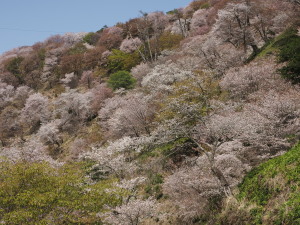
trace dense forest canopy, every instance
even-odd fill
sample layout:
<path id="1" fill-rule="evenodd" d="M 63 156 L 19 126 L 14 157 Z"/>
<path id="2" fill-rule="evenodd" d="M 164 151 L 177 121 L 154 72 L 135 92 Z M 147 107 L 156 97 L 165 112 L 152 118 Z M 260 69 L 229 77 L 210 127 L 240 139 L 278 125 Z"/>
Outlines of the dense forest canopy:
<path id="1" fill-rule="evenodd" d="M 296 0 L 194 0 L 186 7 L 172 10 L 166 13 L 160 12 L 142 13 L 139 17 L 88 33 L 71 33 L 53 36 L 32 46 L 13 49 L 0 56 L 0 224 L 230 224 L 298 224 L 300 219 L 299 170 L 300 105 L 300 3 Z"/>

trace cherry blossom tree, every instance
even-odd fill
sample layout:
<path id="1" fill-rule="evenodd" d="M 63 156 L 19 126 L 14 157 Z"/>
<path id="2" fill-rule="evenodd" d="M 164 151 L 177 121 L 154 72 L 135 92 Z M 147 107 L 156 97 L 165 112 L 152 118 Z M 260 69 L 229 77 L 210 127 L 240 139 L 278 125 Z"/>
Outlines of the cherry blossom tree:
<path id="1" fill-rule="evenodd" d="M 146 63 L 142 63 L 132 68 L 131 71 L 132 76 L 136 79 L 139 84 L 140 84 L 144 76 L 145 77 L 151 70 L 151 66 L 150 68 L 149 64 Z"/>
<path id="2" fill-rule="evenodd" d="M 20 86 L 15 90 L 14 101 L 18 107 L 24 107 L 25 105 L 26 100 L 32 93 L 33 95 L 33 90 L 31 89 L 27 86 Z"/>
<path id="3" fill-rule="evenodd" d="M 112 50 L 114 48 L 118 48 L 122 42 L 123 40 L 123 29 L 119 27 L 115 26 L 108 28 L 103 31 L 97 43 L 98 46 L 103 46 L 107 48 L 108 50 Z"/>
<path id="4" fill-rule="evenodd" d="M 143 87 L 147 87 L 148 88 L 152 91 L 167 91 L 170 89 L 170 85 L 178 81 L 183 80 L 191 76 L 192 76 L 192 71 L 188 70 L 185 70 L 181 68 L 177 64 L 170 62 L 168 62 L 164 65 L 158 65 L 153 68 L 151 72 L 146 75 L 143 79 L 142 83 L 141 83 Z"/>
<path id="5" fill-rule="evenodd" d="M 21 143 L 14 143 L 10 146 L 8 147 L 0 148 L 0 156 L 6 158 L 11 161 L 16 162 L 22 160 L 29 162 L 40 162 L 44 161 L 49 162 L 49 163 L 54 166 L 58 166 L 62 164 L 58 162 L 57 161 L 52 159 L 48 154 L 46 146 L 42 144 L 37 136 L 33 135 L 28 141 Z"/>
<path id="6" fill-rule="evenodd" d="M 90 71 L 85 71 L 83 72 L 80 80 L 79 83 L 85 85 L 90 89 L 92 86 L 93 82 L 95 79 L 93 75 L 93 72 L 89 70 Z"/>
<path id="7" fill-rule="evenodd" d="M 60 118 L 61 122 L 60 127 L 63 129 L 69 130 L 69 131 L 73 130 L 74 132 L 74 127 L 79 124 L 83 122 L 86 122 L 92 115 L 91 107 L 91 103 L 93 98 L 91 92 L 82 93 L 78 93 L 75 89 L 71 89 L 64 93 L 62 93 L 54 103 L 55 107 L 55 111 L 54 114 Z"/>
<path id="8" fill-rule="evenodd" d="M 123 138 L 116 140 L 113 142 L 108 142 L 107 146 L 93 146 L 91 151 L 81 154 L 80 158 L 85 159 L 91 159 L 97 162 L 95 166 L 97 170 L 104 178 L 107 174 L 113 174 L 120 178 L 124 178 L 126 174 L 132 174 L 137 168 L 131 154 L 135 152 L 136 145 L 134 138 L 127 137 L 123 137 Z M 130 152 L 133 148 L 134 152 Z"/>
<path id="9" fill-rule="evenodd" d="M 185 16 L 184 13 L 183 9 L 176 9 L 169 14 L 170 20 L 174 22 L 169 26 L 165 29 L 173 33 L 180 34 L 184 37 L 187 37 L 190 29 L 190 25 L 191 19 Z"/>
<path id="10" fill-rule="evenodd" d="M 112 89 L 111 89 L 104 83 L 103 83 L 94 87 L 91 91 L 93 98 L 91 108 L 94 114 L 97 115 L 99 110 L 103 107 L 104 103 L 105 100 L 110 98 L 113 97 L 113 93 Z"/>
<path id="11" fill-rule="evenodd" d="M 193 56 L 198 59 L 198 63 L 200 68 L 205 68 L 211 70 L 215 72 L 217 76 L 222 76 L 229 67 L 241 65 L 245 59 L 245 55 L 244 52 L 234 48 L 230 45 L 225 43 L 222 44 L 213 34 L 206 35 L 193 37 L 189 42 L 185 43 L 184 47 L 185 51 Z"/>
<path id="12" fill-rule="evenodd" d="M 71 88 L 75 88 L 77 86 L 77 82 L 78 80 L 74 72 L 67 74 L 65 74 L 65 77 L 60 80 L 65 86 Z"/>
<path id="13" fill-rule="evenodd" d="M 21 134 L 22 132 L 22 128 L 19 122 L 19 120 L 20 110 L 12 106 L 6 106 L 0 113 L 0 145 L 6 145 L 6 141 L 8 138 L 15 137 Z"/>
<path id="14" fill-rule="evenodd" d="M 274 79 L 278 79 L 278 77 L 276 78 L 276 72 L 277 66 L 272 62 L 265 61 L 263 62 L 254 62 L 244 66 L 240 67 L 234 67 L 228 70 L 220 83 L 221 87 L 229 91 L 232 97 L 244 99 L 250 94 L 263 88 L 267 88 Z"/>
<path id="15" fill-rule="evenodd" d="M 58 148 L 62 143 L 62 139 L 59 134 L 59 128 L 58 128 L 60 121 L 58 120 L 54 120 L 50 122 L 42 125 L 39 130 L 37 134 L 37 135 L 40 139 L 40 141 L 46 145 L 56 145 Z"/>
<path id="16" fill-rule="evenodd" d="M 260 0 L 258 1 L 248 1 L 248 3 L 251 7 L 251 11 L 250 20 L 251 25 L 254 29 L 256 34 L 259 38 L 265 42 L 269 41 L 276 34 L 278 34 L 288 27 L 288 25 L 291 21 L 291 17 L 293 17 L 295 10 L 293 6 L 287 1 L 281 1 L 277 0 L 273 1 L 268 0 L 264 1 Z"/>
<path id="17" fill-rule="evenodd" d="M 122 43 L 121 42 L 120 50 L 125 52 L 127 53 L 131 53 L 138 49 L 141 45 L 142 44 L 141 40 L 137 37 L 136 38 L 128 39 L 124 39 Z"/>
<path id="18" fill-rule="evenodd" d="M 224 42 L 228 42 L 237 48 L 242 46 L 245 52 L 246 52 L 248 46 L 252 47 L 255 53 L 258 49 L 255 39 L 251 31 L 250 20 L 250 13 L 251 7 L 246 3 L 239 3 L 237 4 L 229 3 L 224 9 L 219 11 L 218 15 L 218 19 L 216 22 L 214 29 L 214 35 Z"/>
<path id="19" fill-rule="evenodd" d="M 193 16 L 191 20 L 191 31 L 195 36 L 195 34 L 202 35 L 208 33 L 209 29 L 210 29 L 207 22 L 207 18 L 209 13 L 209 10 L 205 9 L 200 9 L 195 12 L 194 12 Z"/>
<path id="20" fill-rule="evenodd" d="M 0 109 L 5 107 L 11 100 L 12 102 L 15 92 L 15 90 L 13 86 L 11 85 L 5 84 L 7 83 L 0 82 Z"/>
<path id="21" fill-rule="evenodd" d="M 26 101 L 25 106 L 22 110 L 21 113 L 21 122 L 30 127 L 31 127 L 31 132 L 33 132 L 39 128 L 41 124 L 46 122 L 50 120 L 51 113 L 49 109 L 49 102 L 48 98 L 39 93 L 35 93 L 35 94 L 30 95 Z"/>
<path id="22" fill-rule="evenodd" d="M 99 111 L 99 116 L 103 122 L 109 130 L 111 135 L 118 137 L 124 135 L 130 135 L 139 136 L 144 133 L 150 135 L 150 125 L 153 118 L 154 112 L 153 108 L 151 106 L 150 101 L 151 100 L 141 94 L 137 93 L 128 95 L 122 98 L 115 98 L 120 101 L 113 104 L 109 104 Z M 108 101 L 114 101 L 112 98 Z"/>
<path id="23" fill-rule="evenodd" d="M 122 205 L 115 208 L 114 208 L 112 212 L 104 214 L 105 219 L 104 219 L 107 223 L 115 225 L 122 225 L 120 224 L 129 225 L 137 225 L 139 224 L 145 219 L 153 217 L 157 215 L 158 208 L 155 200 L 151 198 L 149 198 L 145 200 L 139 199 L 130 199 L 126 204 L 122 204 Z"/>

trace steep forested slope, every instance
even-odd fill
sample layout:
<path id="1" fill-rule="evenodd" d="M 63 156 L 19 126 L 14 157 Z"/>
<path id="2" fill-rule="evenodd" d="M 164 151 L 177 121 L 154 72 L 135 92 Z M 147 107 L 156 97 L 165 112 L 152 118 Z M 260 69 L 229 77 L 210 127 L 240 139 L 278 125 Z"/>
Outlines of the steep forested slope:
<path id="1" fill-rule="evenodd" d="M 191 2 L 187 7 L 167 12 L 143 13 L 140 17 L 109 27 L 105 27 L 96 32 L 58 35 L 29 47 L 19 47 L 0 56 L 0 155 L 1 159 L 0 184 L 0 223 L 7 224 L 246 224 L 277 224 L 296 223 L 299 209 L 297 192 L 297 162 L 292 160 L 297 156 L 298 146 L 286 154 L 259 166 L 263 162 L 283 154 L 300 139 L 299 43 L 299 2 L 286 0 L 199 0 Z M 272 170 L 276 163 L 278 171 Z M 278 200 L 278 205 L 271 205 Z"/>

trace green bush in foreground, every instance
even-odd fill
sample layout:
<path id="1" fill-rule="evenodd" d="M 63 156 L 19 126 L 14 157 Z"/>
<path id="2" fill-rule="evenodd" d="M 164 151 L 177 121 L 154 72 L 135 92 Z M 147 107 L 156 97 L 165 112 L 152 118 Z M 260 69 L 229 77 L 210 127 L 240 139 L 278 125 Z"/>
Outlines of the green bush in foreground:
<path id="1" fill-rule="evenodd" d="M 88 184 L 85 177 L 84 164 L 82 163 L 67 164 L 60 168 L 52 168 L 48 163 L 33 163 L 19 162 L 14 164 L 7 162 L 1 162 L 0 169 L 0 222 L 6 224 L 101 224 L 101 221 L 96 214 L 104 210 L 105 205 L 115 206 L 121 203 L 121 196 L 126 194 L 123 190 L 118 190 L 115 188 L 111 191 L 107 191 L 112 185 L 115 180 L 102 181 L 94 184 Z"/>

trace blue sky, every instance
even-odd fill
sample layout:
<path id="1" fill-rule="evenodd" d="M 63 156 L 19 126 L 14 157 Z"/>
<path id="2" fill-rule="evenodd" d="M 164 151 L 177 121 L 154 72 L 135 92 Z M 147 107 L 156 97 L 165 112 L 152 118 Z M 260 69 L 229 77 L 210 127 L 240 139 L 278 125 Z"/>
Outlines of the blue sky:
<path id="1" fill-rule="evenodd" d="M 138 17 L 140 9 L 145 12 L 162 11 L 166 12 L 173 9 L 186 6 L 191 0 L 0 0 L 0 54 L 13 48 L 26 45 L 31 45 L 39 41 L 43 41 L 48 37 L 57 33 L 74 32 L 83 32 L 97 31 L 105 25 L 111 26 L 119 22 L 124 22 L 131 18 Z"/>

